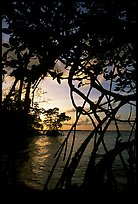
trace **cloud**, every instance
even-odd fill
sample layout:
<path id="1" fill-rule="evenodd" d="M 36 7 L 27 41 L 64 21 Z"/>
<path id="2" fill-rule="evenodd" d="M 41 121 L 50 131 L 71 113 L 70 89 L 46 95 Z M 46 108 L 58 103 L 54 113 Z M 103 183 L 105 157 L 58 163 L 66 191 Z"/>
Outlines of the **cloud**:
<path id="1" fill-rule="evenodd" d="M 68 110 L 67 109 L 66 113 L 75 113 L 76 111 L 77 110 L 73 108 Z"/>
<path id="2" fill-rule="evenodd" d="M 87 118 L 85 119 L 80 119 L 80 120 L 77 124 L 78 126 L 85 125 L 91 125 L 91 121 Z"/>

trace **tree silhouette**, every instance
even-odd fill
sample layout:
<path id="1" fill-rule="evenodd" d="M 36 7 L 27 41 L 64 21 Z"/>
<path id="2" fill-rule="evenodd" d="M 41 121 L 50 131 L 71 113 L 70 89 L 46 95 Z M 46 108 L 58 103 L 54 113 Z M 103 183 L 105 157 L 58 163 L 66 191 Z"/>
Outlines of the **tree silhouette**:
<path id="1" fill-rule="evenodd" d="M 36 56 L 40 64 L 32 66 L 30 70 L 26 70 L 21 66 L 16 69 L 19 75 L 20 70 L 27 82 L 25 109 L 28 110 L 29 93 L 31 84 L 35 90 L 41 80 L 48 74 L 59 81 L 65 77 L 60 73 L 56 73 L 53 68 L 57 60 L 61 61 L 69 72 L 68 81 L 72 103 L 76 110 L 76 120 L 57 153 L 57 159 L 50 173 L 44 189 L 48 189 L 48 184 L 56 167 L 57 162 L 64 150 L 66 156 L 66 149 L 69 137 L 72 130 L 74 131 L 74 138 L 72 142 L 72 146 L 69 154 L 62 174 L 55 188 L 58 189 L 70 189 L 72 183 L 72 179 L 79 163 L 92 138 L 95 142 L 91 150 L 91 155 L 89 159 L 87 169 L 82 182 L 81 189 L 86 189 L 90 192 L 98 192 L 111 190 L 115 179 L 112 175 L 112 166 L 117 155 L 120 157 L 129 184 L 128 189 L 133 191 L 135 187 L 135 171 L 136 167 L 135 158 L 136 151 L 135 144 L 135 140 L 132 136 L 135 131 L 136 123 L 135 117 L 132 113 L 136 105 L 136 23 L 136 1 L 100 1 L 81 2 L 71 2 L 23 1 L 8 1 L 8 3 L 2 5 L 2 17 L 6 19 L 9 27 L 3 29 L 3 32 L 10 34 L 9 44 L 18 43 L 16 49 L 21 46 L 21 50 L 28 49 L 31 56 Z M 72 157 L 76 130 L 81 114 L 87 116 L 91 122 L 93 128 L 91 132 Z M 116 130 L 116 142 L 113 149 L 108 149 L 105 143 L 105 133 L 113 122 Z M 130 135 L 128 139 L 125 143 L 121 142 L 121 133 L 119 127 L 120 122 L 128 125 L 130 129 Z M 98 164 L 96 156 L 100 145 L 103 146 L 105 153 Z M 119 118 L 120 110 L 126 106 L 129 107 L 128 116 Z M 83 106 L 78 106 L 74 97 L 74 93 L 83 99 Z M 122 155 L 123 150 L 128 153 L 129 160 L 127 162 Z M 93 101 L 92 94 L 95 89 L 98 94 L 96 101 Z M 10 94 L 14 91 L 17 78 L 16 79 Z M 87 87 L 87 94 L 84 93 L 82 87 Z M 105 172 L 107 172 L 106 181 L 104 183 Z M 4 61 L 8 53 L 3 55 Z M 133 163 L 129 162 L 133 156 Z M 8 44 L 2 46 L 8 47 Z M 19 78 L 21 82 L 22 77 Z"/>
<path id="2" fill-rule="evenodd" d="M 53 135 L 57 133 L 58 134 L 61 127 L 62 127 L 62 123 L 71 119 L 71 117 L 67 116 L 65 113 L 65 112 L 59 114 L 59 110 L 58 108 L 55 108 L 51 109 L 45 110 L 44 109 L 43 114 L 45 118 L 44 117 L 44 122 L 48 130 L 48 133 L 46 134 L 50 135 L 50 134 L 52 135 L 53 133 Z"/>
<path id="3" fill-rule="evenodd" d="M 2 13 L 9 25 L 9 29 L 3 29 L 3 32 L 10 33 L 9 43 L 19 46 L 19 50 L 29 49 L 30 55 L 34 54 L 37 55 L 40 65 L 32 68 L 29 75 L 35 78 L 35 84 L 43 78 L 49 72 L 54 78 L 57 75 L 49 70 L 53 69 L 56 60 L 59 59 L 68 66 L 74 64 L 74 60 L 77 65 L 81 65 L 82 61 L 92 59 L 98 60 L 98 64 L 93 67 L 96 76 L 99 73 L 104 72 L 109 79 L 106 69 L 101 69 L 101 67 L 106 67 L 116 63 L 118 67 L 118 74 L 121 79 L 122 73 L 124 77 L 126 75 L 119 70 L 128 66 L 131 64 L 135 65 L 135 38 L 134 34 L 135 24 L 135 1 L 124 4 L 121 2 L 117 4 L 115 2 L 109 3 L 111 2 L 101 4 L 100 0 L 97 4 L 95 2 L 85 3 L 64 3 L 56 2 L 52 3 L 48 2 L 15 2 L 9 1 L 9 6 L 3 5 L 4 8 Z M 122 83 L 126 84 L 124 80 L 121 82 L 118 78 L 118 86 L 126 86 L 119 83 Z M 134 59 L 130 56 L 132 52 Z M 131 76 L 135 76 L 135 71 Z M 130 82 L 135 79 L 131 78 Z M 91 21 L 92 27 L 89 25 Z M 22 68 L 19 69 L 24 72 Z M 112 13 L 111 10 L 115 10 Z"/>

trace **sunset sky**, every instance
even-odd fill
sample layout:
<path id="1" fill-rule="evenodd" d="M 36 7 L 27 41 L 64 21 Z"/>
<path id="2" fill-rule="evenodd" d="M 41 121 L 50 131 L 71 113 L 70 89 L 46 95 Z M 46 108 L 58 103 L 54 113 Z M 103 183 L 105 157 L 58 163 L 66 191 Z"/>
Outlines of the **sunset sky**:
<path id="1" fill-rule="evenodd" d="M 46 109 L 58 107 L 60 113 L 62 112 L 66 112 L 66 115 L 71 116 L 71 120 L 67 122 L 63 125 L 62 129 L 70 129 L 71 125 L 74 123 L 75 119 L 75 110 L 72 104 L 70 97 L 70 92 L 68 84 L 67 79 L 61 80 L 61 84 L 59 84 L 55 78 L 54 80 L 50 77 L 45 77 L 45 79 L 41 81 L 38 87 L 39 89 L 40 90 L 36 91 L 36 96 L 35 101 L 39 103 L 39 107 L 41 108 L 42 107 Z M 88 129 L 92 129 L 92 126 L 87 116 L 82 116 L 79 121 L 78 123 L 78 127 L 77 128 L 81 130 Z M 127 119 L 129 113 L 130 107 L 127 105 L 120 110 L 119 115 L 123 118 Z M 12 85 L 12 78 L 8 76 L 3 84 L 3 88 L 5 89 Z M 75 96 L 75 101 L 77 105 L 77 106 L 81 106 L 83 102 L 82 98 Z M 91 100 L 94 101 L 97 99 L 98 95 L 97 91 L 93 91 L 91 95 Z M 9 35 L 3 34 L 2 37 L 2 41 L 4 42 L 8 42 Z M 60 69 L 64 69 L 64 68 L 63 64 L 58 61 L 56 66 Z M 128 129 L 130 128 L 126 125 L 120 124 L 120 128 L 124 130 Z M 81 89 L 86 96 L 88 88 L 88 87 L 86 86 L 85 86 Z M 132 115 L 134 116 L 136 114 L 136 110 L 134 107 Z M 114 125 L 110 125 L 110 129 L 114 129 Z M 99 79 L 102 80 L 102 79 L 103 78 Z M 5 28 L 5 23 L 4 26 Z"/>
<path id="2" fill-rule="evenodd" d="M 67 122 L 63 125 L 63 129 L 70 129 L 71 126 L 75 120 L 75 110 L 73 106 L 70 98 L 69 87 L 67 83 L 67 80 L 63 80 L 60 85 L 58 82 L 49 77 L 47 77 L 38 85 L 42 88 L 41 92 L 46 91 L 46 93 L 41 95 L 37 97 L 37 101 L 39 102 L 40 100 L 39 106 L 44 108 L 47 109 L 56 107 L 60 109 L 58 110 L 61 112 L 66 112 L 67 115 L 71 116 L 71 120 Z M 83 116 L 82 115 L 78 123 L 77 129 L 83 130 L 86 129 L 92 129 L 92 127 L 91 123 L 88 118 L 89 117 Z M 128 117 L 130 108 L 129 105 L 125 105 L 119 112 L 118 115 L 122 118 L 123 118 L 127 119 Z M 77 96 L 73 98 L 75 98 L 76 105 L 80 106 L 83 104 L 83 100 Z M 129 129 L 129 126 L 123 124 L 119 124 L 120 129 L 127 130 L 125 129 Z M 95 92 L 93 92 L 92 95 L 92 99 L 94 102 L 97 98 L 98 94 Z M 83 93 L 87 93 L 87 86 L 83 88 Z M 114 129 L 114 125 L 111 124 L 110 127 L 111 130 Z M 135 115 L 135 109 L 133 109 L 133 115 Z M 45 102 L 40 102 L 44 100 Z"/>
<path id="3" fill-rule="evenodd" d="M 75 110 L 72 104 L 72 102 L 70 96 L 70 90 L 67 79 L 61 80 L 61 84 L 58 83 L 56 78 L 54 80 L 49 76 L 44 78 L 45 79 L 40 82 L 38 89 L 36 89 L 35 95 L 34 102 L 38 102 L 40 108 L 45 108 L 46 110 L 51 108 L 55 108 L 55 107 L 59 108 L 59 112 L 65 112 L 67 116 L 71 116 L 71 120 L 64 122 L 62 129 L 70 129 L 75 120 Z M 91 130 L 93 127 L 89 119 L 85 116 L 81 116 L 77 126 L 77 129 L 82 130 Z M 127 119 L 129 115 L 130 107 L 129 105 L 125 105 L 119 112 L 118 115 L 119 117 Z M 5 81 L 3 84 L 3 90 L 7 89 L 11 86 L 13 82 L 13 78 L 9 76 L 7 76 Z M 74 96 L 75 102 L 77 106 L 82 106 L 83 102 L 82 98 L 78 96 Z M 95 102 L 98 97 L 98 93 L 94 90 L 91 94 L 91 100 Z M 122 124 L 119 124 L 120 129 L 125 130 L 129 129 L 129 127 L 131 127 L 126 124 L 120 123 Z M 88 90 L 88 86 L 81 87 L 81 91 L 86 95 Z M 111 124 L 109 129 L 113 130 L 114 128 L 114 124 Z M 136 111 L 134 107 L 132 115 L 134 116 Z M 57 65 L 61 68 L 60 63 Z"/>

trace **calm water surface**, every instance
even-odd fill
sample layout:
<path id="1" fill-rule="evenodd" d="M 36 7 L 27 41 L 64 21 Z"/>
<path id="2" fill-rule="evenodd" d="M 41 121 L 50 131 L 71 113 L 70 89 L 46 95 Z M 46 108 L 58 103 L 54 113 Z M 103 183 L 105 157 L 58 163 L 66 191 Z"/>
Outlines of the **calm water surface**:
<path id="1" fill-rule="evenodd" d="M 42 135 L 35 136 L 28 139 L 28 147 L 23 150 L 19 153 L 18 157 L 17 166 L 18 166 L 17 171 L 18 182 L 24 184 L 32 188 L 42 190 L 44 186 L 55 160 L 54 156 L 66 136 L 68 131 L 64 131 L 65 136 L 49 137 Z M 73 183 L 81 184 L 87 165 L 93 145 L 93 138 L 87 148 L 81 160 L 72 180 Z M 126 183 L 124 170 L 123 172 L 122 167 L 119 156 L 117 157 L 113 167 L 114 171 L 117 176 L 117 180 L 122 188 Z M 56 183 L 61 175 L 63 167 L 64 167 L 65 161 L 63 161 L 63 154 L 58 163 L 54 173 L 48 187 L 50 189 L 54 188 Z M 77 131 L 76 134 L 75 144 L 73 154 L 77 150 L 80 145 L 86 138 L 89 135 L 90 131 Z M 116 136 L 116 132 L 112 131 L 107 131 L 105 138 L 105 142 L 109 150 L 114 147 Z M 100 159 L 102 154 L 103 154 L 104 150 L 101 145 L 97 155 L 97 159 Z M 128 138 L 129 132 L 123 131 L 121 134 L 123 140 L 126 140 Z M 68 153 L 71 146 L 73 133 L 71 133 L 68 143 Z M 127 160 L 127 155 L 125 155 L 125 156 Z M 64 155 L 64 150 L 63 153 Z"/>

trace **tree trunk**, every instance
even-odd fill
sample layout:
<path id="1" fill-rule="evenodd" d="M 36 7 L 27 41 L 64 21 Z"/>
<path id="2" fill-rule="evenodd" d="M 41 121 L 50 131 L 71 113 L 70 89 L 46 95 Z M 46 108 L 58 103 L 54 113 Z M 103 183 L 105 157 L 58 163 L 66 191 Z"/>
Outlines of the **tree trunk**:
<path id="1" fill-rule="evenodd" d="M 28 113 L 30 108 L 31 100 L 29 96 L 30 96 L 31 82 L 29 79 L 28 82 L 26 90 L 25 98 L 24 105 L 24 109 L 26 113 Z"/>
<path id="2" fill-rule="evenodd" d="M 20 82 L 20 84 L 18 96 L 18 103 L 17 101 L 18 110 L 21 110 L 22 108 L 21 98 L 22 94 L 23 80 L 25 79 L 21 79 Z"/>
<path id="3" fill-rule="evenodd" d="M 13 84 L 11 89 L 10 90 L 10 91 L 6 97 L 3 102 L 4 107 L 7 108 L 8 106 L 9 101 L 11 96 L 12 96 L 13 91 L 15 91 L 15 87 L 18 81 L 18 79 L 16 78 Z"/>

